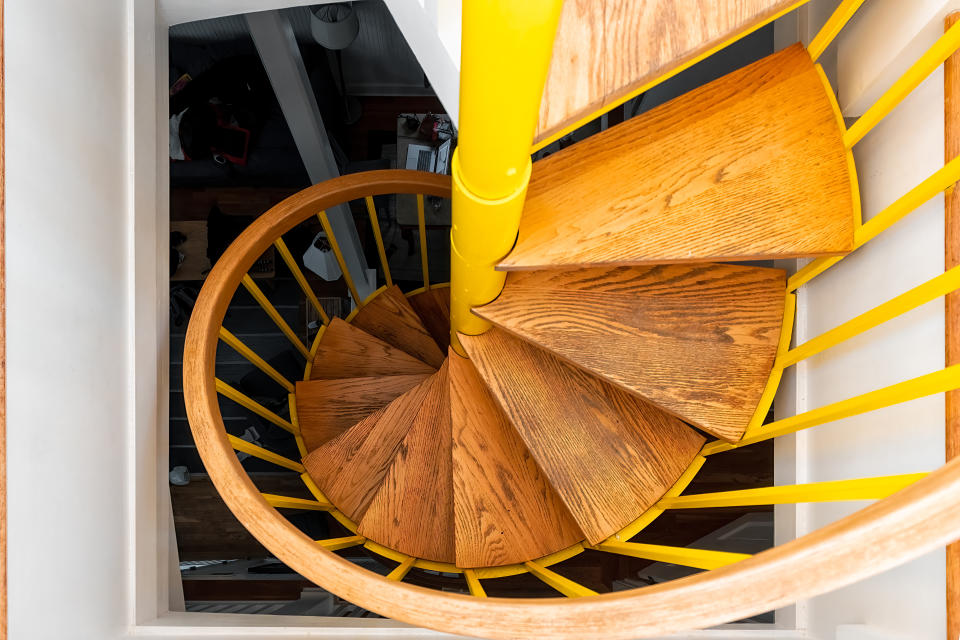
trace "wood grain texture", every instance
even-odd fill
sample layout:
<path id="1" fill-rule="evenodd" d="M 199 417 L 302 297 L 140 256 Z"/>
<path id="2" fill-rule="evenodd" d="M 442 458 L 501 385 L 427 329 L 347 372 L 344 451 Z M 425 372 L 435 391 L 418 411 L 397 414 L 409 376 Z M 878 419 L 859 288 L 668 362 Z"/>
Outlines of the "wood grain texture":
<path id="1" fill-rule="evenodd" d="M 335 438 L 309 453 L 304 463 L 309 475 L 332 503 L 355 522 L 360 520 L 379 488 L 401 443 L 418 413 L 427 391 L 435 383 L 432 376 L 392 401 L 385 407 L 371 414 Z"/>
<path id="2" fill-rule="evenodd" d="M 445 350 L 449 347 L 450 337 L 450 287 L 441 288 L 434 288 L 411 297 L 408 300 L 427 330 L 441 348 Z"/>
<path id="3" fill-rule="evenodd" d="M 398 286 L 395 285 L 387 288 L 361 309 L 353 319 L 352 324 L 373 336 L 437 369 L 443 364 L 445 355 L 431 336 Z"/>
<path id="4" fill-rule="evenodd" d="M 702 446 L 704 438 L 682 422 L 640 399 L 565 362 L 543 350 L 494 327 L 480 336 L 460 336 L 463 345 L 481 376 L 587 539 L 595 544 L 623 527 L 656 502 L 684 471 Z"/>
<path id="5" fill-rule="evenodd" d="M 684 264 L 647 267 L 623 267 L 509 273 L 504 291 L 494 302 L 474 309 L 474 313 L 557 356 L 627 390 L 715 436 L 735 443 L 742 435 L 757 406 L 774 364 L 783 316 L 786 276 L 782 270 L 719 264 Z"/>
<path id="6" fill-rule="evenodd" d="M 543 139 L 570 124 L 622 99 L 647 84 L 675 70 L 715 47 L 769 21 L 778 13 L 796 4 L 795 0 L 568 0 L 563 7 L 542 102 L 536 139 Z"/>
<path id="7" fill-rule="evenodd" d="M 853 249 L 854 207 L 849 169 L 838 123 L 826 89 L 805 49 L 796 44 L 535 163 L 515 248 L 498 266 L 503 269 L 679 262 L 696 262 L 836 255 Z"/>
<path id="8" fill-rule="evenodd" d="M 448 368 L 444 366 L 430 380 L 420 402 L 419 410 L 397 451 L 389 470 L 358 526 L 358 533 L 383 545 L 415 557 L 444 562 L 454 562 L 454 518 L 451 461 L 451 422 Z"/>
<path id="9" fill-rule="evenodd" d="M 448 359 L 451 399 L 453 484 L 456 532 L 456 565 L 462 567 L 500 566 L 532 560 L 560 550 L 584 539 L 583 534 L 503 411 L 492 396 L 471 361 L 459 356 L 450 350 Z"/>
<path id="10" fill-rule="evenodd" d="M 418 374 L 432 374 L 437 369 L 354 326 L 335 317 L 325 329 L 313 361 L 310 374 L 311 380 Z"/>
<path id="11" fill-rule="evenodd" d="M 299 381 L 296 385 L 296 403 L 299 424 L 306 449 L 310 452 L 339 435 L 367 416 L 385 406 L 429 377 L 423 373 L 414 375 L 380 376 L 331 380 Z"/>
<path id="12" fill-rule="evenodd" d="M 955 53 L 944 62 L 944 113 L 945 163 L 960 155 L 960 54 Z M 948 639 L 960 638 L 960 542 L 954 542 L 946 547 L 946 606 Z M 944 270 L 960 265 L 960 191 L 954 186 L 945 192 L 945 221 Z M 945 295 L 945 366 L 960 364 L 960 293 L 952 292 Z M 948 462 L 960 455 L 960 390 L 945 392 L 945 457 Z M 945 30 L 960 21 L 960 11 L 948 15 L 945 20 Z"/>
<path id="13" fill-rule="evenodd" d="M 530 638 L 627 640 L 641 636 L 660 636 L 746 618 L 855 583 L 902 564 L 955 540 L 960 530 L 960 460 L 955 459 L 909 487 L 800 538 L 765 551 L 739 563 L 651 588 L 606 593 L 590 598 L 517 598 L 493 600 L 431 590 L 389 580 L 322 548 L 267 503 L 238 460 L 227 435 L 219 408 L 214 371 L 220 329 L 225 313 L 243 275 L 277 236 L 320 210 L 367 195 L 383 193 L 424 193 L 449 196 L 449 176 L 392 171 L 353 174 L 314 185 L 260 216 L 224 254 L 211 271 L 193 309 L 185 343 L 183 370 L 185 403 L 196 445 L 221 497 L 237 519 L 281 561 L 306 578 L 358 606 L 399 621 L 444 632 L 505 639 Z"/>

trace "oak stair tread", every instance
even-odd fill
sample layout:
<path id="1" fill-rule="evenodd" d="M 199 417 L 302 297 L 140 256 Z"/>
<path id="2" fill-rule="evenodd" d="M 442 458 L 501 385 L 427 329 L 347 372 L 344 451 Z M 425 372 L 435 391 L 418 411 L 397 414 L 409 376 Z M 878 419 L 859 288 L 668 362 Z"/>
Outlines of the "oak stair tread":
<path id="1" fill-rule="evenodd" d="M 296 406 L 299 425 L 306 450 L 310 452 L 339 435 L 374 412 L 384 407 L 403 394 L 429 378 L 427 374 L 363 377 L 329 380 L 297 381 L 296 386 Z"/>
<path id="2" fill-rule="evenodd" d="M 509 420 L 492 396 L 471 361 L 456 354 L 451 350 L 448 358 L 452 431 L 453 496 L 456 541 L 456 565 L 465 568 L 506 565 L 536 559 L 566 548 L 582 540 L 584 536 Z"/>
<path id="3" fill-rule="evenodd" d="M 446 350 L 449 346 L 450 340 L 450 287 L 433 288 L 409 298 L 409 302 L 427 330 L 442 350 Z"/>
<path id="4" fill-rule="evenodd" d="M 796 44 L 534 163 L 515 247 L 497 267 L 509 270 L 559 267 L 748 260 L 843 254 L 852 250 L 855 212 L 854 185 L 833 96 L 803 46 Z"/>
<path id="5" fill-rule="evenodd" d="M 311 380 L 416 374 L 433 374 L 436 368 L 335 316 L 325 328 L 312 363 L 310 374 Z"/>
<path id="6" fill-rule="evenodd" d="M 666 76 L 705 53 L 747 33 L 796 5 L 796 0 L 567 0 L 563 4 L 541 106 L 536 138 L 543 139 L 572 124 Z"/>
<path id="7" fill-rule="evenodd" d="M 351 323 L 356 327 L 425 363 L 437 369 L 444 363 L 445 355 L 422 323 L 416 312 L 398 286 L 394 285 L 385 289 L 359 311 Z"/>
<path id="8" fill-rule="evenodd" d="M 627 525 L 657 501 L 690 464 L 706 439 L 681 421 L 645 401 L 495 327 L 480 336 L 460 335 L 460 339 L 478 372 L 590 543 L 596 544 Z"/>
<path id="9" fill-rule="evenodd" d="M 420 407 L 393 460 L 379 489 L 359 522 L 358 533 L 390 548 L 415 557 L 441 562 L 455 563 L 454 510 L 452 481 L 450 397 L 447 366 L 443 366 L 429 381 L 420 399 Z"/>
<path id="10" fill-rule="evenodd" d="M 627 390 L 711 434 L 733 443 L 741 438 L 758 404 L 774 364 L 783 317 L 786 277 L 783 270 L 722 264 L 680 264 L 649 267 L 624 267 L 514 272 L 508 275 L 505 288 L 494 302 L 473 310 L 477 315 L 557 356 Z"/>
<path id="11" fill-rule="evenodd" d="M 435 383 L 435 376 L 431 376 L 395 399 L 386 406 L 370 414 L 336 437 L 309 453 L 303 462 L 307 472 L 328 499 L 342 512 L 356 522 L 360 520 L 379 489 L 402 441 L 413 424 L 427 392 Z"/>

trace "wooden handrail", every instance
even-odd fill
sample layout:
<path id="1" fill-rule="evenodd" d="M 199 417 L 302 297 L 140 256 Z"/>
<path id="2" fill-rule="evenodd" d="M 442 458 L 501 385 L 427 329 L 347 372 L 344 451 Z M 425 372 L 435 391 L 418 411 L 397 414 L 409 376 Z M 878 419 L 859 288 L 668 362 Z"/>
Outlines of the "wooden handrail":
<path id="1" fill-rule="evenodd" d="M 356 566 L 308 538 L 268 504 L 243 470 L 227 437 L 217 398 L 214 369 L 219 330 L 227 307 L 244 274 L 277 237 L 320 210 L 370 195 L 401 193 L 449 196 L 450 185 L 448 177 L 398 170 L 353 174 L 318 184 L 288 198 L 261 216 L 231 245 L 211 271 L 194 307 L 186 338 L 183 371 L 186 408 L 198 450 L 219 493 L 239 521 L 278 558 L 305 577 L 361 607 L 401 621 L 445 632 L 494 638 L 639 638 L 710 626 L 755 615 L 856 582 L 949 543 L 960 535 L 960 457 L 901 491 L 803 537 L 725 567 L 651 587 L 574 599 L 558 598 L 540 599 L 484 598 L 441 592 L 393 581 Z"/>

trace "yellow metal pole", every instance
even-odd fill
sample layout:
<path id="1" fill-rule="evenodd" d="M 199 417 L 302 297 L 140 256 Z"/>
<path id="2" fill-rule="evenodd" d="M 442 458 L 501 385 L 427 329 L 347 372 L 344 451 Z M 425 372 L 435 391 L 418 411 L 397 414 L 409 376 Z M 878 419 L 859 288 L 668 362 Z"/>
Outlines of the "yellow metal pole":
<path id="1" fill-rule="evenodd" d="M 374 201 L 372 196 L 367 196 L 365 199 L 367 209 L 374 236 L 385 277 L 386 286 L 391 287 L 393 283 L 383 242 L 377 213 Z"/>
<path id="2" fill-rule="evenodd" d="M 808 52 L 815 62 L 822 54 L 860 7 L 864 0 L 843 0 L 821 29 L 811 41 L 808 47 Z"/>
<path id="3" fill-rule="evenodd" d="M 426 228 L 424 204 L 424 196 L 418 193 L 416 196 L 418 215 L 419 238 L 424 289 L 429 291 L 430 287 L 427 247 L 426 240 Z"/>
<path id="4" fill-rule="evenodd" d="M 457 338 L 458 332 L 475 336 L 489 329 L 489 323 L 469 313 L 472 307 L 490 302 L 498 296 L 504 285 L 505 274 L 494 269 L 497 262 L 508 254 L 515 241 L 531 168 L 530 154 L 563 0 L 465 0 L 462 5 L 459 143 L 452 160 L 451 299 L 451 344 L 462 355 L 466 355 Z"/>

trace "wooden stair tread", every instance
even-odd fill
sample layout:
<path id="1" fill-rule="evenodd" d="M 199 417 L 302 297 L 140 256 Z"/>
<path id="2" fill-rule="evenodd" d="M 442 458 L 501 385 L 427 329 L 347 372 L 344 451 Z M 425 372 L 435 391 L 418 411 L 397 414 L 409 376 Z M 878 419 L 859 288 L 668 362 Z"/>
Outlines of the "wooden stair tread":
<path id="1" fill-rule="evenodd" d="M 386 406 L 369 415 L 333 439 L 309 453 L 304 462 L 307 472 L 329 500 L 342 512 L 355 521 L 359 521 L 379 488 L 401 443 L 418 413 L 428 388 L 435 383 L 433 375 L 395 399 Z"/>
<path id="2" fill-rule="evenodd" d="M 335 317 L 325 329 L 312 363 L 310 375 L 311 380 L 416 374 L 431 374 L 435 372 L 435 368 L 399 349 L 340 319 Z"/>
<path id="3" fill-rule="evenodd" d="M 572 266 L 745 260 L 845 254 L 853 248 L 854 207 L 852 178 L 833 101 L 806 50 L 799 43 L 534 163 L 515 248 L 497 267 L 510 270 Z"/>
<path id="4" fill-rule="evenodd" d="M 431 336 L 399 287 L 395 285 L 385 289 L 359 311 L 352 322 L 354 326 L 435 368 L 439 368 L 443 363 L 445 355 Z"/>
<path id="5" fill-rule="evenodd" d="M 797 3 L 792 0 L 567 0 L 563 5 L 541 107 L 536 139 L 542 139 L 653 82 L 708 51 L 765 23 Z"/>
<path id="6" fill-rule="evenodd" d="M 425 374 L 380 376 L 326 380 L 298 381 L 296 385 L 296 404 L 299 424 L 305 447 L 310 452 L 339 435 L 372 413 L 385 406 L 429 377 Z"/>
<path id="7" fill-rule="evenodd" d="M 443 366 L 430 380 L 420 400 L 420 407 L 390 466 L 380 487 L 359 523 L 358 533 L 392 549 L 417 557 L 442 562 L 455 562 L 453 496 L 451 470 L 451 433 L 450 398 L 447 367 Z"/>
<path id="8" fill-rule="evenodd" d="M 582 540 L 584 536 L 556 493 L 551 487 L 524 443 L 490 393 L 471 361 L 457 355 L 451 350 L 448 359 L 451 401 L 453 484 L 456 538 L 456 564 L 460 567 L 500 566 L 532 560 L 563 549 Z"/>
<path id="9" fill-rule="evenodd" d="M 450 291 L 449 287 L 432 288 L 407 299 L 416 312 L 423 324 L 441 349 L 445 350 L 449 347 L 450 335 Z"/>
<path id="10" fill-rule="evenodd" d="M 598 543 L 638 517 L 671 487 L 697 454 L 705 439 L 681 421 L 615 386 L 589 374 L 532 345 L 495 327 L 480 336 L 461 336 L 462 343 L 477 370 L 589 542 Z"/>
<path id="11" fill-rule="evenodd" d="M 649 267 L 625 267 L 519 272 L 509 273 L 504 291 L 493 303 L 473 309 L 475 313 L 512 333 L 647 400 L 703 430 L 727 441 L 739 440 L 757 406 L 774 364 L 783 316 L 786 276 L 782 270 L 720 264 L 684 264 Z"/>

